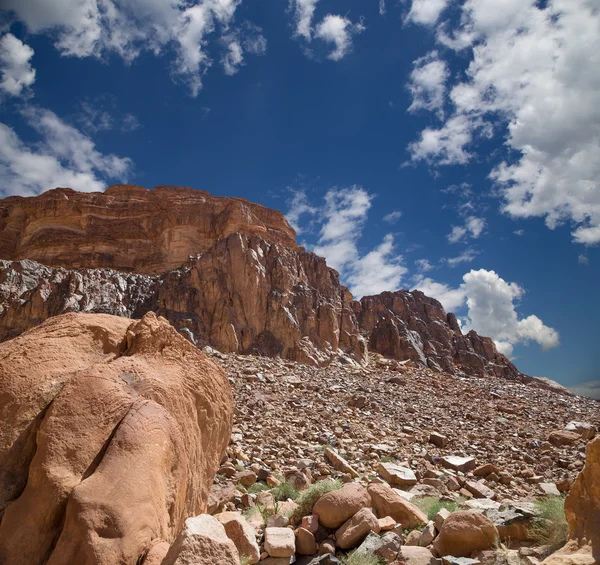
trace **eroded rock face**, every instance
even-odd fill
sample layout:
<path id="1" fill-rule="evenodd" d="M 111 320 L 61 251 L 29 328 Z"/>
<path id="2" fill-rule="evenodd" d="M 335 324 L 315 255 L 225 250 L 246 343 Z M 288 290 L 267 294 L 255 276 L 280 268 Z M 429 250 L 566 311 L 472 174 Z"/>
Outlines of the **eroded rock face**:
<path id="1" fill-rule="evenodd" d="M 160 276 L 130 274 L 104 269 L 69 270 L 60 268 L 52 269 L 30 261 L 0 261 L 0 340 L 8 339 L 52 316 L 71 311 L 100 312 L 130 317 L 141 316 L 149 310 L 163 316 L 188 339 L 198 346 L 210 345 L 221 351 L 277 356 L 311 364 L 324 364 L 342 352 L 361 364 L 366 360 L 366 347 L 352 310 L 352 295 L 340 284 L 337 272 L 327 267 L 325 260 L 313 254 L 269 242 L 261 237 L 234 234 L 218 241 L 200 257 L 190 259 L 180 268 Z"/>
<path id="2" fill-rule="evenodd" d="M 0 528 L 0 562 L 21 565 L 77 563 L 84 565 L 136 563 L 138 558 L 173 540 L 188 516 L 205 512 L 210 486 L 231 432 L 233 405 L 230 387 L 223 371 L 173 329 L 167 321 L 150 313 L 139 322 L 107 315 L 69 314 L 56 317 L 0 346 L 0 509 L 3 513 Z"/>
<path id="3" fill-rule="evenodd" d="M 409 291 L 384 292 L 375 296 L 368 296 L 354 302 L 354 309 L 360 327 L 367 337 L 370 350 L 380 353 L 388 358 L 400 360 L 409 360 L 436 370 L 451 373 L 459 369 L 468 374 L 482 375 L 487 374 L 514 379 L 520 377 L 520 372 L 506 357 L 498 352 L 493 341 L 489 338 L 480 336 L 473 330 L 463 336 L 454 314 L 446 314 L 442 306 L 437 300 L 425 296 L 421 291 Z"/>
<path id="4" fill-rule="evenodd" d="M 575 481 L 565 501 L 565 513 L 570 529 L 569 541 L 564 548 L 543 562 L 548 565 L 569 565 L 573 564 L 594 565 L 600 562 L 600 437 L 598 437 L 587 445 L 585 466 Z"/>
<path id="5" fill-rule="evenodd" d="M 50 190 L 36 197 L 11 197 L 0 201 L 0 259 L 31 259 L 47 265 L 71 268 L 104 268 L 141 273 L 162 273 L 176 268 L 185 262 L 189 256 L 205 252 L 220 238 L 224 238 L 233 233 L 248 235 L 258 234 L 269 242 L 280 243 L 296 249 L 295 233 L 281 212 L 238 198 L 214 197 L 207 192 L 185 187 L 159 186 L 151 190 L 136 185 L 114 185 L 102 193 L 84 193 L 65 188 Z"/>

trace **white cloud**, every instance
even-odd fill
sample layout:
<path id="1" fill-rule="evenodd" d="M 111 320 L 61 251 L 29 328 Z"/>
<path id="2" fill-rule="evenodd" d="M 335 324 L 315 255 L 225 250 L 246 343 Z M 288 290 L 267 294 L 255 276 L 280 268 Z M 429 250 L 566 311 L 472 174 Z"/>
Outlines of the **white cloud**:
<path id="1" fill-rule="evenodd" d="M 345 17 L 333 14 L 327 14 L 317 25 L 313 26 L 314 13 L 318 0 L 290 0 L 290 7 L 294 12 L 295 31 L 293 36 L 301 38 L 307 42 L 311 42 L 315 38 L 334 45 L 334 50 L 327 56 L 330 60 L 339 61 L 351 51 L 353 36 L 364 31 L 365 27 L 362 22 L 354 23 Z M 312 51 L 306 50 L 308 55 Z"/>
<path id="2" fill-rule="evenodd" d="M 244 25 L 241 29 L 232 32 L 222 37 L 222 43 L 226 46 L 226 51 L 221 60 L 225 73 L 230 76 L 236 74 L 241 66 L 245 64 L 244 57 L 244 51 L 256 55 L 263 55 L 266 53 L 267 43 L 265 37 L 261 34 L 262 29 L 246 21 Z"/>
<path id="3" fill-rule="evenodd" d="M 131 63 L 144 50 L 158 55 L 171 44 L 177 54 L 172 67 L 173 76 L 188 85 L 193 95 L 197 95 L 202 85 L 202 76 L 213 63 L 207 49 L 210 36 L 218 30 L 224 36 L 231 34 L 234 15 L 242 0 L 57 0 L 50 2 L 43 0 L 5 0 L 3 7 L 13 12 L 17 18 L 25 24 L 31 33 L 49 33 L 55 39 L 54 45 L 63 55 L 79 57 L 101 57 L 114 53 Z M 241 40 L 236 47 L 228 42 L 225 69 L 230 72 L 241 63 L 239 51 L 243 48 L 253 53 Z"/>
<path id="4" fill-rule="evenodd" d="M 302 230 L 300 224 L 300 219 L 304 214 L 313 215 L 317 213 L 318 209 L 310 204 L 306 194 L 304 191 L 299 190 L 297 191 L 292 191 L 293 195 L 291 199 L 287 202 L 289 209 L 285 215 L 287 220 L 295 230 L 297 234 L 301 234 Z"/>
<path id="5" fill-rule="evenodd" d="M 419 260 L 415 260 L 415 265 L 416 265 L 419 272 L 420 273 L 424 273 L 433 270 L 435 267 L 431 264 L 429 260 L 425 259 L 417 259 Z"/>
<path id="6" fill-rule="evenodd" d="M 589 245 L 600 242 L 600 68 L 600 11 L 595 0 L 553 0 L 541 3 L 536 0 L 466 0 L 461 8 L 462 14 L 453 30 L 446 21 L 438 35 L 438 40 L 453 49 L 467 50 L 472 59 L 464 76 L 459 74 L 447 97 L 454 110 L 439 127 L 429 126 L 422 131 L 419 139 L 409 146 L 413 161 L 424 160 L 437 165 L 467 163 L 475 152 L 475 143 L 481 136 L 506 135 L 506 148 L 514 154 L 493 166 L 490 176 L 496 184 L 503 199 L 502 210 L 515 218 L 544 217 L 550 230 L 565 222 L 574 223 L 573 238 L 575 242 Z"/>
<path id="7" fill-rule="evenodd" d="M 437 282 L 429 278 L 417 277 L 416 283 L 414 284 L 413 289 L 418 289 L 427 295 L 438 300 L 447 312 L 454 312 L 460 308 L 465 304 L 465 292 L 461 287 L 457 288 L 452 288 L 445 284 Z"/>
<path id="8" fill-rule="evenodd" d="M 589 259 L 586 255 L 582 254 L 579 254 L 578 259 L 578 263 L 584 265 L 588 265 L 589 263 Z"/>
<path id="9" fill-rule="evenodd" d="M 63 122 L 52 111 L 28 106 L 23 112 L 24 117 L 32 128 L 36 130 L 41 137 L 40 143 L 29 145 L 23 142 L 10 127 L 0 123 L 0 192 L 1 196 L 20 195 L 25 196 L 36 195 L 46 190 L 60 186 L 73 188 L 82 191 L 102 191 L 106 186 L 105 177 L 124 181 L 132 165 L 131 160 L 111 154 L 106 155 L 99 152 L 90 138 L 75 128 Z"/>
<path id="10" fill-rule="evenodd" d="M 223 57 L 222 61 L 224 68 L 226 74 L 231 75 L 235 74 L 239 70 L 239 66 L 243 63 L 243 52 L 242 47 L 237 40 L 232 40 L 228 42 L 227 49 L 227 53 Z"/>
<path id="11" fill-rule="evenodd" d="M 475 329 L 482 335 L 490 336 L 497 342 L 503 344 L 504 350 L 510 355 L 512 351 L 507 344 L 526 343 L 534 341 L 540 344 L 544 350 L 556 347 L 559 343 L 559 333 L 544 324 L 535 314 L 519 320 L 514 304 L 524 295 L 524 291 L 517 283 L 508 283 L 494 272 L 481 269 L 477 271 L 473 270 L 464 275 L 462 287 L 467 297 L 468 319 L 467 329 Z"/>
<path id="12" fill-rule="evenodd" d="M 392 234 L 387 234 L 380 245 L 359 259 L 352 265 L 346 278 L 346 282 L 355 297 L 359 298 L 363 296 L 376 294 L 386 291 L 392 291 L 397 290 L 403 276 L 408 271 L 402 263 L 403 257 L 396 254 Z"/>
<path id="13" fill-rule="evenodd" d="M 337 15 L 327 14 L 324 19 L 317 25 L 314 36 L 335 45 L 335 49 L 327 57 L 334 61 L 339 61 L 352 49 L 352 37 L 357 34 L 362 32 L 366 28 L 360 23 L 354 24 L 347 18 Z"/>
<path id="14" fill-rule="evenodd" d="M 0 90 L 11 96 L 18 96 L 35 82 L 36 72 L 32 67 L 30 60 L 34 54 L 34 50 L 10 33 L 8 33 L 0 37 Z"/>
<path id="15" fill-rule="evenodd" d="M 386 7 L 385 0 L 379 0 L 379 14 L 381 15 L 385 15 L 386 11 Z"/>
<path id="16" fill-rule="evenodd" d="M 400 211 L 392 211 L 384 216 L 383 219 L 386 222 L 390 223 L 394 223 L 402 216 L 402 212 Z"/>
<path id="17" fill-rule="evenodd" d="M 301 37 L 310 42 L 312 38 L 312 22 L 316 5 L 319 0 L 290 0 L 290 7 L 294 6 L 295 12 L 295 22 L 296 24 L 295 35 Z"/>
<path id="18" fill-rule="evenodd" d="M 468 249 L 459 255 L 455 257 L 448 258 L 444 258 L 443 261 L 449 265 L 450 267 L 454 267 L 458 265 L 463 263 L 472 262 L 476 257 L 478 253 L 472 249 Z"/>
<path id="19" fill-rule="evenodd" d="M 514 234 L 520 237 L 524 235 L 525 231 L 522 229 L 518 229 L 513 231 Z"/>
<path id="20" fill-rule="evenodd" d="M 443 117 L 444 96 L 446 87 L 446 82 L 449 75 L 447 64 L 439 58 L 437 51 L 433 51 L 425 56 L 420 58 L 413 62 L 413 69 L 411 73 L 408 88 L 412 96 L 412 102 L 408 110 L 410 112 L 415 112 L 421 109 L 438 112 L 439 116 Z"/>
<path id="21" fill-rule="evenodd" d="M 348 285 L 355 298 L 388 290 L 398 289 L 402 279 L 407 270 L 403 263 L 403 257 L 395 250 L 393 234 L 386 234 L 380 244 L 362 255 L 357 246 L 374 196 L 359 186 L 354 185 L 343 189 L 334 188 L 328 191 L 324 198 L 324 206 L 320 207 L 310 205 L 304 192 L 295 192 L 290 204 L 290 210 L 285 216 L 296 228 L 299 218 L 304 214 L 310 214 L 320 226 L 318 239 L 316 245 L 308 246 L 310 250 L 327 259 L 328 265 L 339 271 L 343 282 Z"/>
<path id="22" fill-rule="evenodd" d="M 447 311 L 459 310 L 466 302 L 467 312 L 464 331 L 473 329 L 481 335 L 493 338 L 499 350 L 508 356 L 512 355 L 514 345 L 521 343 L 526 344 L 535 340 L 545 351 L 559 345 L 559 335 L 557 331 L 547 326 L 534 314 L 520 320 L 514 304 L 524 295 L 524 291 L 517 283 L 508 283 L 492 270 L 479 269 L 470 271 L 463 276 L 463 283 L 456 289 L 445 284 L 439 283 L 429 278 L 418 277 L 414 287 L 439 300 Z"/>
<path id="23" fill-rule="evenodd" d="M 446 8 L 450 0 L 412 0 L 411 8 L 406 19 L 417 24 L 428 25 L 432 25 L 437 22 L 441 14 Z"/>
<path id="24" fill-rule="evenodd" d="M 467 228 L 460 226 L 453 226 L 451 233 L 447 235 L 447 238 L 450 243 L 456 243 L 462 240 L 467 234 Z"/>

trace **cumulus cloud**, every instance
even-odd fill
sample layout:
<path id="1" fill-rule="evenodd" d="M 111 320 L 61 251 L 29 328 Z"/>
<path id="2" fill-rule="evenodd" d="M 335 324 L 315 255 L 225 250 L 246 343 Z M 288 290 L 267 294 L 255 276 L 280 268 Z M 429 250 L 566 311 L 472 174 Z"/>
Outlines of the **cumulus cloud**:
<path id="1" fill-rule="evenodd" d="M 485 219 L 474 216 L 470 216 L 466 218 L 464 226 L 453 226 L 452 231 L 447 236 L 447 240 L 451 243 L 456 243 L 462 241 L 467 237 L 475 239 L 479 238 L 486 225 Z"/>
<path id="2" fill-rule="evenodd" d="M 12 129 L 4 124 L 0 124 L 0 193 L 2 197 L 14 195 L 31 196 L 59 186 L 69 187 L 82 191 L 102 191 L 106 186 L 105 177 L 125 181 L 132 164 L 130 159 L 101 153 L 90 138 L 79 130 L 64 122 L 51 111 L 35 107 L 26 107 L 23 111 L 23 116 L 31 127 L 36 130 L 41 140 L 35 144 L 28 144 L 22 141 Z"/>
<path id="3" fill-rule="evenodd" d="M 579 254 L 578 259 L 578 263 L 584 265 L 588 265 L 589 263 L 589 257 L 583 254 Z"/>
<path id="4" fill-rule="evenodd" d="M 444 95 L 449 74 L 446 62 L 439 58 L 437 51 L 432 51 L 427 55 L 418 59 L 413 62 L 413 68 L 409 79 L 408 88 L 412 96 L 412 102 L 409 108 L 409 112 L 415 112 L 419 110 L 427 110 L 436 112 L 443 118 Z"/>
<path id="5" fill-rule="evenodd" d="M 6 0 L 2 6 L 25 24 L 31 33 L 50 33 L 54 39 L 54 45 L 63 55 L 78 57 L 101 57 L 115 53 L 129 63 L 145 50 L 157 55 L 170 45 L 174 47 L 176 55 L 172 68 L 173 76 L 188 85 L 193 95 L 197 95 L 202 85 L 202 76 L 213 63 L 207 49 L 209 38 L 218 30 L 223 36 L 231 33 L 234 15 L 241 0 L 66 0 L 58 0 L 51 2 L 44 0 Z M 224 67 L 228 74 L 241 63 L 241 51 L 244 47 L 243 41 L 237 41 L 237 46 L 231 41 L 226 44 Z"/>
<path id="6" fill-rule="evenodd" d="M 365 27 L 360 23 L 352 23 L 348 18 L 337 15 L 328 14 L 318 25 L 315 31 L 315 37 L 322 39 L 324 41 L 334 44 L 335 48 L 327 57 L 334 61 L 340 61 L 351 49 L 353 36 L 364 31 Z"/>
<path id="7" fill-rule="evenodd" d="M 412 0 L 411 7 L 406 19 L 407 21 L 411 21 L 414 23 L 424 25 L 432 25 L 437 22 L 441 14 L 449 4 L 449 0 Z"/>
<path id="8" fill-rule="evenodd" d="M 493 338 L 499 350 L 508 356 L 512 355 L 514 345 L 536 342 L 545 350 L 559 346 L 559 335 L 556 330 L 545 325 L 535 314 L 520 319 L 515 307 L 525 291 L 518 284 L 505 281 L 493 270 L 472 270 L 464 275 L 462 283 L 457 289 L 422 276 L 417 278 L 414 287 L 439 300 L 447 311 L 455 311 L 466 305 L 467 309 L 467 318 L 463 320 L 465 332 L 473 329 L 481 335 Z"/>
<path id="9" fill-rule="evenodd" d="M 600 11 L 594 0 L 555 0 L 548 2 L 533 0 L 498 2 L 494 0 L 466 0 L 461 7 L 461 17 L 438 27 L 438 42 L 472 57 L 466 73 L 458 75 L 445 100 L 453 109 L 439 126 L 427 126 L 409 147 L 413 161 L 423 160 L 435 165 L 465 164 L 476 154 L 476 141 L 495 135 L 504 135 L 509 156 L 493 165 L 490 175 L 503 200 L 502 210 L 514 218 L 543 217 L 550 230 L 565 222 L 574 223 L 573 238 L 575 242 L 590 245 L 600 242 L 600 67 Z"/>
<path id="10" fill-rule="evenodd" d="M 334 48 L 326 57 L 331 60 L 338 61 L 345 57 L 351 51 L 353 37 L 366 29 L 361 22 L 354 23 L 346 17 L 334 14 L 328 14 L 317 24 L 313 26 L 314 12 L 318 0 L 290 0 L 290 8 L 294 13 L 295 31 L 293 35 L 310 43 L 314 37 L 324 42 L 333 44 Z"/>
<path id="11" fill-rule="evenodd" d="M 312 38 L 312 22 L 316 5 L 319 0 L 290 0 L 290 7 L 294 9 L 295 29 L 295 35 L 303 38 L 309 42 Z"/>
<path id="12" fill-rule="evenodd" d="M 304 192 L 296 192 L 289 203 L 290 209 L 285 217 L 296 227 L 301 216 L 309 213 L 313 222 L 320 226 L 316 244 L 308 246 L 311 251 L 326 258 L 328 264 L 340 272 L 342 279 L 356 298 L 366 295 L 379 293 L 385 290 L 394 290 L 399 288 L 401 281 L 407 270 L 403 263 L 403 257 L 396 251 L 393 234 L 386 234 L 380 244 L 365 253 L 361 253 L 358 246 L 362 233 L 374 196 L 362 187 L 354 185 L 346 188 L 332 188 L 324 195 L 324 206 L 314 206 L 309 203 Z"/>
<path id="13" fill-rule="evenodd" d="M 415 260 L 415 264 L 419 273 L 424 273 L 432 270 L 435 268 L 428 259 L 419 259 Z"/>
<path id="14" fill-rule="evenodd" d="M 0 38 L 0 90 L 6 94 L 12 96 L 18 96 L 35 82 L 36 72 L 32 67 L 30 60 L 34 54 L 34 50 L 10 33 L 7 33 Z"/>

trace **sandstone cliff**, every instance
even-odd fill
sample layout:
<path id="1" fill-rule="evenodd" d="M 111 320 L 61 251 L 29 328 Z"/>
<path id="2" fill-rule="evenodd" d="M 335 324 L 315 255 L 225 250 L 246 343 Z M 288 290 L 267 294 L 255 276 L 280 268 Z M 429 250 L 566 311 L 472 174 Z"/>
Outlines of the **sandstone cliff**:
<path id="1" fill-rule="evenodd" d="M 387 357 L 448 372 L 521 378 L 518 370 L 495 349 L 494 342 L 473 332 L 463 335 L 453 314 L 446 314 L 439 302 L 417 291 L 388 292 L 354 301 L 348 290 L 339 283 L 339 275 L 324 260 L 296 245 L 294 232 L 281 213 L 239 199 L 214 197 L 205 192 L 179 187 L 158 187 L 150 191 L 138 186 L 116 185 L 101 193 L 86 194 L 59 188 L 33 198 L 11 197 L 0 202 L 0 274 L 0 340 L 9 339 L 53 316 L 66 312 L 97 312 L 137 318 L 151 310 L 163 316 L 197 346 L 210 345 L 222 351 L 276 356 L 313 364 L 325 364 L 340 355 L 364 364 L 368 348 Z"/>
<path id="2" fill-rule="evenodd" d="M 150 312 L 140 322 L 107 315 L 71 314 L 58 316 L 0 346 L 0 563 L 15 565 L 61 564 L 110 565 L 117 563 L 140 563 L 144 555 L 163 540 L 171 542 L 189 516 L 205 512 L 211 483 L 230 437 L 233 414 L 232 390 L 223 371 L 161 319 Z"/>
<path id="3" fill-rule="evenodd" d="M 84 193 L 65 188 L 50 190 L 36 197 L 11 197 L 0 201 L 0 259 L 31 259 L 47 265 L 74 268 L 88 268 L 105 267 L 139 273 L 161 273 L 179 267 L 191 255 L 203 253 L 218 239 L 237 232 L 246 235 L 259 234 L 267 241 L 280 243 L 295 249 L 295 233 L 281 213 L 239 198 L 214 197 L 207 192 L 184 187 L 158 186 L 151 190 L 136 185 L 113 185 L 103 193 Z"/>

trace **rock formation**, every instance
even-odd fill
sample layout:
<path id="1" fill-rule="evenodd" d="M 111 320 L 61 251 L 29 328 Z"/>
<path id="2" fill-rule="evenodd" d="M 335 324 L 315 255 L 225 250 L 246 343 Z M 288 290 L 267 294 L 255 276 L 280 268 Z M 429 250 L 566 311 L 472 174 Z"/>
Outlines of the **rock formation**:
<path id="1" fill-rule="evenodd" d="M 569 540 L 565 547 L 544 561 L 544 565 L 597 565 L 600 561 L 600 436 L 587 445 L 585 466 L 578 476 L 570 490 L 565 502 L 565 512 L 569 525 L 570 531 Z"/>
<path id="2" fill-rule="evenodd" d="M 140 562 L 147 552 L 154 560 L 175 537 L 188 517 L 206 511 L 210 486 L 230 436 L 233 411 L 231 389 L 223 371 L 173 329 L 165 320 L 149 313 L 140 321 L 98 314 L 71 314 L 55 317 L 0 346 L 0 563 L 15 565 L 60 564 L 103 565 Z"/>
<path id="3" fill-rule="evenodd" d="M 489 338 L 480 336 L 472 330 L 464 336 L 453 313 L 446 314 L 440 302 L 416 290 L 411 292 L 404 291 L 384 292 L 378 295 L 364 297 L 358 302 L 354 301 L 354 308 L 360 328 L 366 333 L 370 350 L 375 351 L 391 359 L 404 360 L 409 359 L 415 362 L 442 372 L 453 373 L 457 367 L 468 374 L 492 374 L 509 378 L 516 378 L 521 374 L 512 363 L 503 355 L 497 352 L 494 342 Z"/>
<path id="4" fill-rule="evenodd" d="M 139 186 L 117 185 L 102 193 L 80 193 L 67 189 L 55 189 L 33 198 L 11 197 L 0 202 L 0 301 L 0 340 L 10 339 L 51 316 L 74 311 L 107 313 L 138 318 L 150 310 L 160 314 L 197 346 L 210 345 L 221 351 L 276 356 L 311 364 L 326 364 L 340 355 L 364 365 L 367 359 L 367 341 L 370 350 L 399 361 L 408 361 L 443 372 L 501 376 L 512 379 L 525 379 L 507 358 L 498 353 L 492 340 L 470 332 L 463 336 L 454 314 L 446 314 L 440 303 L 418 291 L 386 292 L 354 301 L 349 291 L 339 283 L 338 273 L 326 265 L 325 261 L 295 244 L 295 233 L 280 213 L 240 199 L 214 197 L 205 192 L 181 187 L 157 187 L 149 191 Z M 532 383 L 547 386 L 540 379 Z"/>
<path id="5" fill-rule="evenodd" d="M 214 197 L 207 192 L 184 187 L 160 186 L 150 190 L 134 185 L 114 185 L 102 193 L 84 193 L 65 188 L 50 190 L 36 197 L 10 197 L 0 201 L 0 259 L 31 259 L 46 265 L 73 268 L 108 268 L 139 273 L 161 273 L 176 268 L 185 262 L 189 256 L 206 252 L 216 240 L 234 233 L 249 235 L 257 234 L 272 243 L 280 243 L 295 249 L 295 233 L 281 213 L 239 198 Z"/>

